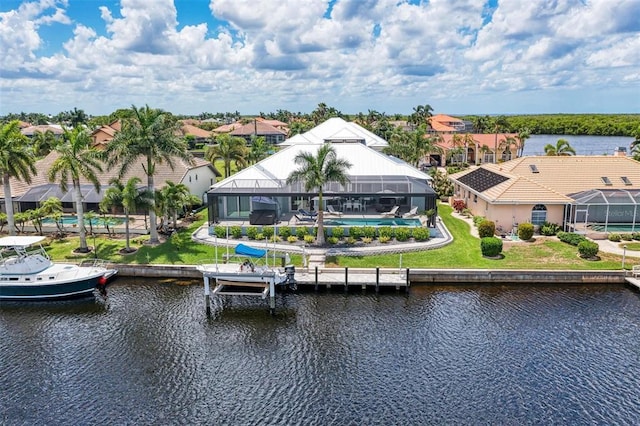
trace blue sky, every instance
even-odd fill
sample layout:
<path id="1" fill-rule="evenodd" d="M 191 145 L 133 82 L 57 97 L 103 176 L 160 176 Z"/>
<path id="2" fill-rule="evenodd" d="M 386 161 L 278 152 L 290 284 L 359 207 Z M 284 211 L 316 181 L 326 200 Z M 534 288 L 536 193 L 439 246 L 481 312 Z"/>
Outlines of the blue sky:
<path id="1" fill-rule="evenodd" d="M 0 113 L 27 112 L 55 113 L 76 107 L 95 115 L 144 104 L 182 114 L 235 111 L 245 114 L 283 110 L 311 112 L 321 101 L 348 114 L 373 110 L 389 113 L 410 113 L 415 105 L 430 104 L 436 113 L 461 114 L 572 113 L 640 112 L 640 0 L 287 0 L 1 0 L 0 13 Z"/>

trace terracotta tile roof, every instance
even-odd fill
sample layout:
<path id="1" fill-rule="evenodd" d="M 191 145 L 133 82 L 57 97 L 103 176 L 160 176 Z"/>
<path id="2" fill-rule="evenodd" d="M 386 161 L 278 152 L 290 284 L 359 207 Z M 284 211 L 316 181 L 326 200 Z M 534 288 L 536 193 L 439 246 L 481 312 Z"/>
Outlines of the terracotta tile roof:
<path id="1" fill-rule="evenodd" d="M 222 125 L 212 130 L 213 133 L 221 134 L 222 133 L 228 133 L 232 131 L 237 128 L 242 126 L 242 123 L 238 122 Z"/>
<path id="2" fill-rule="evenodd" d="M 596 189 L 640 189 L 640 163 L 628 157 L 602 156 L 531 156 L 516 159 L 499 164 L 486 164 L 479 167 L 509 179 L 478 192 L 486 199 L 496 203 L 566 203 L 571 202 L 570 194 Z M 465 176 L 474 173 L 475 167 L 450 176 L 451 179 L 465 185 Z M 609 178 L 606 184 L 603 177 Z M 626 183 L 623 177 L 631 184 Z"/>
<path id="3" fill-rule="evenodd" d="M 192 135 L 198 138 L 210 138 L 212 133 L 210 132 L 190 124 L 183 123 L 181 127 L 181 136 Z"/>
<path id="4" fill-rule="evenodd" d="M 270 125 L 264 122 L 258 121 L 251 121 L 251 122 L 236 128 L 230 132 L 231 135 L 236 136 L 245 136 L 257 134 L 258 136 L 263 135 L 271 135 L 276 134 L 287 135 L 287 132 L 283 130 Z"/>
<path id="5" fill-rule="evenodd" d="M 485 146 L 492 150 L 493 150 L 495 143 L 496 134 L 471 134 L 477 146 L 480 147 Z M 450 149 L 454 147 L 453 141 L 454 134 L 442 134 L 443 142 L 436 144 L 445 149 Z M 497 143 L 499 147 L 501 141 L 505 140 L 508 137 L 515 137 L 518 135 L 514 133 L 499 133 L 497 136 Z M 461 134 L 463 136 L 465 135 Z"/>
<path id="6" fill-rule="evenodd" d="M 56 135 L 62 135 L 63 131 L 62 127 L 58 125 L 36 125 L 34 126 L 25 127 L 21 129 L 21 133 L 26 136 L 33 136 L 37 132 L 44 133 L 49 130 L 53 132 Z"/>
<path id="7" fill-rule="evenodd" d="M 257 117 L 256 120 L 267 124 L 277 128 L 283 128 L 288 127 L 288 124 L 278 120 L 272 119 L 266 119 L 261 117 Z"/>

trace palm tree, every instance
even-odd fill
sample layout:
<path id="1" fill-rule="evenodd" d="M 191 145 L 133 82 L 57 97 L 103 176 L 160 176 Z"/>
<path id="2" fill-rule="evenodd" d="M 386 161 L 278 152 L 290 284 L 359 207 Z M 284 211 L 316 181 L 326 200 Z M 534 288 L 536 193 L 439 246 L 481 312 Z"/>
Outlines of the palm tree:
<path id="1" fill-rule="evenodd" d="M 46 130 L 45 132 L 36 131 L 32 140 L 33 148 L 35 156 L 39 158 L 47 156 L 53 149 L 57 141 L 55 134 L 50 130 Z"/>
<path id="2" fill-rule="evenodd" d="M 349 161 L 342 159 L 338 159 L 335 149 L 331 144 L 323 144 L 318 150 L 315 156 L 312 153 L 304 151 L 297 154 L 294 159 L 294 163 L 301 167 L 291 172 L 287 179 L 287 184 L 291 184 L 295 182 L 303 182 L 304 186 L 306 192 L 314 191 L 318 191 L 318 220 L 317 241 L 319 245 L 324 245 L 323 202 L 323 189 L 324 185 L 330 182 L 337 182 L 344 186 L 349 182 L 347 171 L 352 165 Z"/>
<path id="3" fill-rule="evenodd" d="M 225 178 L 231 175 L 231 162 L 235 161 L 236 167 L 240 168 L 245 166 L 247 161 L 246 159 L 247 155 L 246 141 L 242 138 L 238 137 L 233 137 L 228 134 L 222 134 L 216 137 L 217 144 L 208 147 L 205 153 L 205 158 L 213 164 L 214 164 L 217 159 L 224 161 L 224 168 Z"/>
<path id="4" fill-rule="evenodd" d="M 130 254 L 133 250 L 130 247 L 129 215 L 136 212 L 138 208 L 149 208 L 152 204 L 153 195 L 147 189 L 139 190 L 137 186 L 142 182 L 140 178 L 134 176 L 128 179 L 127 183 L 123 185 L 119 179 L 115 178 L 110 180 L 110 186 L 106 191 L 103 199 L 100 203 L 101 210 L 111 210 L 115 208 L 122 208 L 125 215 L 125 239 L 126 237 L 125 251 Z"/>
<path id="5" fill-rule="evenodd" d="M 474 147 L 475 160 L 477 166 L 478 163 L 478 157 L 476 149 L 475 150 L 476 143 L 474 139 L 472 134 L 468 133 L 466 133 L 463 137 L 465 148 L 464 162 L 468 164 L 468 150 L 470 146 Z"/>
<path id="6" fill-rule="evenodd" d="M 154 194 L 155 190 L 154 176 L 156 172 L 156 164 L 166 162 L 173 170 L 176 159 L 181 159 L 191 164 L 193 160 L 184 141 L 176 136 L 179 127 L 176 120 L 168 113 L 158 109 L 152 109 L 147 105 L 142 108 L 132 107 L 132 117 L 123 120 L 121 130 L 107 146 L 105 152 L 108 167 L 118 166 L 120 179 L 132 168 L 141 166 L 147 176 L 147 190 Z M 149 244 L 155 244 L 159 243 L 153 200 L 149 208 L 150 232 Z M 138 163 L 141 158 L 142 162 Z"/>
<path id="7" fill-rule="evenodd" d="M 517 157 L 522 157 L 525 146 L 525 142 L 531 135 L 529 130 L 527 129 L 521 129 L 518 133 L 516 137 L 517 143 Z"/>
<path id="8" fill-rule="evenodd" d="M 92 147 L 92 140 L 86 131 L 79 126 L 71 130 L 65 128 L 60 143 L 56 145 L 54 149 L 59 155 L 52 164 L 48 172 L 48 178 L 50 182 L 58 180 L 62 192 L 68 191 L 68 183 L 70 178 L 73 187 L 80 241 L 79 251 L 85 253 L 89 251 L 86 238 L 86 229 L 84 221 L 84 213 L 80 179 L 83 178 L 91 182 L 97 191 L 100 192 L 100 182 L 96 172 L 102 172 L 101 152 Z"/>
<path id="9" fill-rule="evenodd" d="M 507 120 L 505 116 L 499 116 L 492 119 L 492 128 L 495 135 L 494 144 L 494 163 L 497 163 L 498 139 L 498 133 L 504 130 L 508 125 Z"/>
<path id="10" fill-rule="evenodd" d="M 178 211 L 184 207 L 188 199 L 191 194 L 187 186 L 183 184 L 176 184 L 170 181 L 166 181 L 166 186 L 161 191 L 163 199 L 165 203 L 167 215 L 171 215 L 174 229 L 177 229 L 177 217 Z"/>
<path id="11" fill-rule="evenodd" d="M 14 217 L 13 202 L 11 192 L 10 178 L 14 178 L 30 183 L 32 175 L 36 175 L 35 158 L 31 149 L 29 149 L 27 138 L 20 131 L 19 121 L 15 120 L 3 125 L 0 131 L 0 178 L 3 184 L 5 209 L 7 216 L 7 223 L 9 235 L 14 236 L 16 232 Z"/>
<path id="12" fill-rule="evenodd" d="M 518 144 L 516 137 L 508 136 L 500 141 L 499 149 L 502 150 L 502 160 L 506 161 L 511 159 L 511 147 L 514 146 L 517 150 Z"/>
<path id="13" fill-rule="evenodd" d="M 638 126 L 638 127 L 632 136 L 634 136 L 634 141 L 631 142 L 630 147 L 630 153 L 633 157 L 635 159 L 639 161 L 640 161 L 640 126 Z"/>
<path id="14" fill-rule="evenodd" d="M 544 149 L 545 155 L 550 156 L 565 156 L 576 155 L 575 149 L 571 146 L 567 140 L 563 139 L 559 139 L 555 146 L 551 144 L 545 145 Z"/>
<path id="15" fill-rule="evenodd" d="M 253 139 L 252 143 L 247 156 L 247 159 L 250 164 L 254 164 L 260 161 L 268 156 L 271 148 L 267 142 L 264 136 L 260 136 Z"/>

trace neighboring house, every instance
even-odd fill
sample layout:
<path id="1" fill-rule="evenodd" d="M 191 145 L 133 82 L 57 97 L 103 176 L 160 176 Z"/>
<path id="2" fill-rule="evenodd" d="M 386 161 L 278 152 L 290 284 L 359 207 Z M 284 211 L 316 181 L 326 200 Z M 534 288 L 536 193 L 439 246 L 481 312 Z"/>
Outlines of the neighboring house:
<path id="1" fill-rule="evenodd" d="M 455 133 L 464 132 L 468 130 L 468 129 L 463 120 L 450 116 L 443 114 L 438 114 L 429 118 L 430 132 L 443 133 Z"/>
<path id="2" fill-rule="evenodd" d="M 463 200 L 474 215 L 483 216 L 496 223 L 496 227 L 508 232 L 519 223 L 529 222 L 537 226 L 546 221 L 560 225 L 566 230 L 587 231 L 589 225 L 598 224 L 606 228 L 614 223 L 636 226 L 635 230 L 640 231 L 640 164 L 631 158 L 620 156 L 533 156 L 524 157 L 498 164 L 487 164 L 451 175 L 449 179 L 454 183 L 454 198 Z"/>
<path id="3" fill-rule="evenodd" d="M 258 119 L 254 119 L 248 123 L 236 128 L 229 132 L 230 136 L 242 137 L 250 144 L 255 137 L 264 137 L 266 142 L 270 144 L 278 144 L 283 141 L 284 141 L 287 135 L 287 131 L 273 126 L 265 122 Z"/>
<path id="4" fill-rule="evenodd" d="M 517 147 L 512 144 L 507 147 L 504 143 L 508 138 L 516 138 L 517 134 L 500 133 L 498 134 L 469 134 L 473 140 L 473 143 L 468 143 L 458 147 L 454 142 L 454 137 L 463 138 L 468 134 L 445 133 L 440 135 L 441 141 L 436 144 L 443 150 L 442 154 L 438 153 L 430 153 L 431 162 L 438 166 L 446 166 L 447 164 L 468 163 L 466 164 L 476 165 L 494 162 L 494 156 L 497 152 L 497 158 L 499 162 L 506 161 L 516 158 L 517 154 Z M 449 154 L 453 151 L 457 152 L 453 157 Z"/>
<path id="5" fill-rule="evenodd" d="M 388 142 L 375 134 L 353 122 L 348 122 L 341 118 L 335 117 L 329 119 L 315 127 L 304 133 L 295 135 L 278 145 L 282 147 L 297 145 L 302 145 L 313 144 L 320 145 L 324 143 L 343 144 L 351 144 L 355 143 L 364 145 L 377 151 L 382 151 L 382 149 L 388 146 Z"/>
<path id="6" fill-rule="evenodd" d="M 47 125 L 37 125 L 29 126 L 21 128 L 21 133 L 26 136 L 30 138 L 34 137 L 37 132 L 44 133 L 47 131 L 51 131 L 55 136 L 59 136 L 63 134 L 63 128 L 59 125 L 55 125 L 49 124 Z"/>
<path id="7" fill-rule="evenodd" d="M 232 219 L 249 220 L 257 198 L 263 205 L 265 197 L 277 204 L 279 214 L 294 212 L 299 208 L 318 209 L 332 205 L 337 209 L 357 206 L 357 211 L 375 213 L 377 209 L 398 205 L 406 211 L 415 205 L 420 210 L 434 209 L 436 196 L 430 185 L 431 177 L 398 159 L 384 154 L 366 144 L 370 142 L 375 148 L 385 142 L 355 124 L 332 118 L 306 133 L 293 137 L 298 141 L 292 144 L 282 143 L 283 149 L 263 160 L 213 185 L 208 193 L 209 223 Z M 336 183 L 327 184 L 323 189 L 325 205 L 319 207 L 317 194 L 305 191 L 303 183 L 286 184 L 286 180 L 291 172 L 298 168 L 294 161 L 297 154 L 304 152 L 315 153 L 325 143 L 332 143 L 338 158 L 346 159 L 353 164 L 347 172 L 351 182 L 343 186 Z M 336 137 L 338 141 L 324 142 Z M 348 135 L 349 143 L 344 137 Z"/>
<path id="8" fill-rule="evenodd" d="M 116 133 L 121 130 L 121 124 L 120 120 L 116 120 L 106 125 L 104 125 L 93 131 L 90 136 L 91 136 L 94 146 L 101 148 L 103 148 L 109 141 L 113 139 Z"/>

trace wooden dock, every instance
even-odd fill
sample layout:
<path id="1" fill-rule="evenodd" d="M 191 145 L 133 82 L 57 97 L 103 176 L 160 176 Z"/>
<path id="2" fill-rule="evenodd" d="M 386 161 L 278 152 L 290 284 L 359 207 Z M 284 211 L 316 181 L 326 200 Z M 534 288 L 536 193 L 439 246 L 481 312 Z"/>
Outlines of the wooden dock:
<path id="1" fill-rule="evenodd" d="M 627 277 L 625 278 L 626 282 L 640 290 L 640 278 L 633 277 Z"/>
<path id="2" fill-rule="evenodd" d="M 410 288 L 409 269 L 369 268 L 320 268 L 316 267 L 300 271 L 296 270 L 295 278 L 297 285 L 307 287 L 312 286 L 317 290 L 321 288 L 331 289 L 332 288 L 344 288 L 346 292 L 350 288 L 359 288 L 363 290 L 373 289 L 377 292 L 382 288 L 395 288 L 397 291 L 404 288 L 407 292 Z"/>

